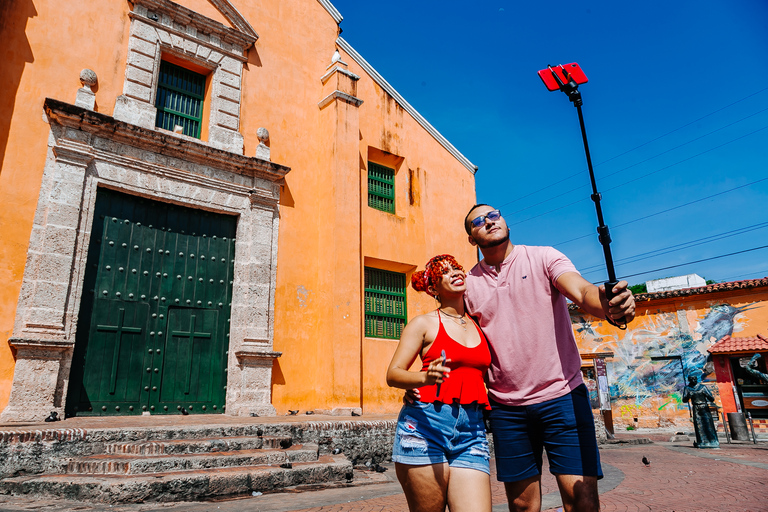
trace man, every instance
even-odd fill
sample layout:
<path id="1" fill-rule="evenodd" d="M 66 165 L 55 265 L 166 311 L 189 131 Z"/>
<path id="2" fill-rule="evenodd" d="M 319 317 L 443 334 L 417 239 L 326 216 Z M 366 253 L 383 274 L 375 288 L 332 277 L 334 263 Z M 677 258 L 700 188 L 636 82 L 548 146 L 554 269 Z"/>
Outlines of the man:
<path id="1" fill-rule="evenodd" d="M 509 237 L 509 228 L 498 210 L 488 205 L 480 204 L 472 207 L 465 219 L 465 227 L 471 244 L 480 248 L 484 258 L 467 275 L 466 307 L 486 334 L 491 347 L 492 361 L 488 376 L 488 385 L 492 406 L 490 421 L 495 446 L 497 478 L 505 484 L 510 512 L 539 511 L 541 506 L 542 450 L 546 448 L 551 471 L 556 476 L 565 511 L 597 512 L 599 508 L 597 481 L 602 475 L 589 398 L 581 376 L 581 362 L 567 307 L 566 297 L 592 315 L 614 322 L 629 322 L 634 318 L 635 302 L 624 280 L 614 287 L 615 296 L 608 302 L 603 285 L 598 287 L 586 281 L 564 255 L 551 247 L 531 247 L 511 244 Z"/>

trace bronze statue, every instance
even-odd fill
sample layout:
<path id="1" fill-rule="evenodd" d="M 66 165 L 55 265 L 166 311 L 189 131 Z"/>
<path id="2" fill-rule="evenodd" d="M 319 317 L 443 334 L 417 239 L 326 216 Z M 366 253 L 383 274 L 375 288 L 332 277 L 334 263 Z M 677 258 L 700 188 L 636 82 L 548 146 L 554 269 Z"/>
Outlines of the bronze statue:
<path id="1" fill-rule="evenodd" d="M 689 384 L 685 387 L 683 395 L 683 401 L 687 402 L 691 401 L 696 438 L 695 447 L 702 448 L 719 448 L 719 443 L 712 416 L 709 409 L 709 403 L 714 401 L 712 394 L 703 384 L 697 382 L 697 376 L 688 376 Z"/>
<path id="2" fill-rule="evenodd" d="M 761 380 L 768 384 L 768 374 L 760 372 L 757 368 L 757 359 L 761 358 L 761 353 L 755 353 L 746 365 L 745 369 L 747 372 L 758 380 L 758 384 Z"/>

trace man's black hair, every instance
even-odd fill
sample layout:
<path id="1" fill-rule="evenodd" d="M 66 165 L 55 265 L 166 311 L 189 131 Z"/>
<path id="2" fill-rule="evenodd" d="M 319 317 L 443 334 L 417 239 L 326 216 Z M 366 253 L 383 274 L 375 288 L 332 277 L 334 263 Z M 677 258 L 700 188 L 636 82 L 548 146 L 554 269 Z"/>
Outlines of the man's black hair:
<path id="1" fill-rule="evenodd" d="M 476 204 L 470 208 L 465 217 L 464 223 L 465 229 L 468 235 L 471 235 L 470 219 L 469 218 L 470 213 L 475 209 L 482 206 L 486 206 L 491 207 L 491 205 L 480 203 L 481 204 Z"/>

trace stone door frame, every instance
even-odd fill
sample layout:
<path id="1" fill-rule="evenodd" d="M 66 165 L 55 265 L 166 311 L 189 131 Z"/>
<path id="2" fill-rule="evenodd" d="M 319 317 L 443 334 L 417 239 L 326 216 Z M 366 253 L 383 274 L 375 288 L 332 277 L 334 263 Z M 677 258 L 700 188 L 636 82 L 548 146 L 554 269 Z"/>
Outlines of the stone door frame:
<path id="1" fill-rule="evenodd" d="M 43 106 L 51 128 L 48 150 L 12 337 L 9 341 L 16 351 L 16 363 L 9 403 L 0 416 L 0 421 L 41 421 L 53 411 L 63 415 L 78 321 L 87 253 L 93 222 L 93 210 L 99 186 L 151 199 L 238 216 L 227 381 L 227 415 L 275 414 L 271 401 L 271 373 L 274 358 L 280 355 L 272 350 L 280 183 L 290 169 L 265 160 L 247 157 L 192 140 L 122 122 L 111 117 L 49 98 Z"/>

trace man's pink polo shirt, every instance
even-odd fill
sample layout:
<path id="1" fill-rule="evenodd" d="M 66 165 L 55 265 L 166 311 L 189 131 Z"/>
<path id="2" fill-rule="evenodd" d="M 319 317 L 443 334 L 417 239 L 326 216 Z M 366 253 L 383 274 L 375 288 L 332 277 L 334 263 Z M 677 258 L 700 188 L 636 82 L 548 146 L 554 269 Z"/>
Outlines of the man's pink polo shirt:
<path id="1" fill-rule="evenodd" d="M 481 260 L 467 275 L 467 289 L 465 300 L 468 311 L 479 323 L 490 343 L 492 360 L 488 376 L 489 394 L 496 402 L 507 405 L 531 405 L 563 396 L 582 383 L 580 355 L 575 341 L 565 296 L 556 288 L 555 281 L 566 272 L 578 272 L 569 259 L 554 248 L 516 245 L 511 253 L 502 263 L 499 272 Z"/>

